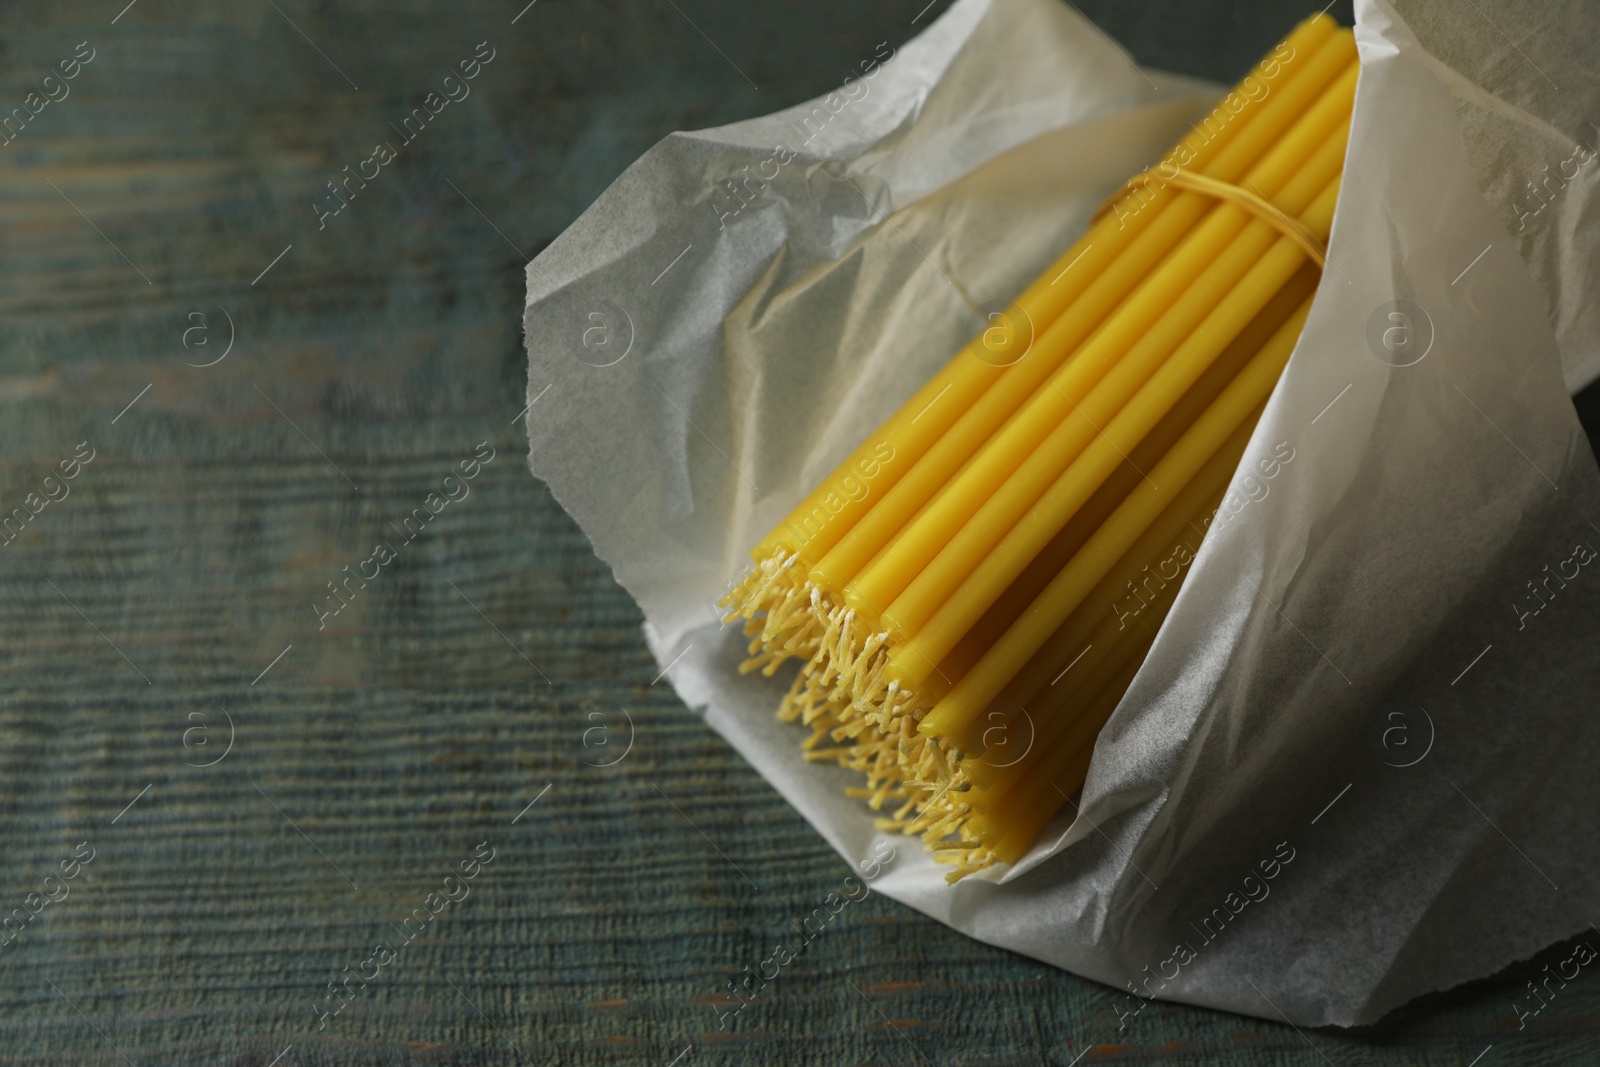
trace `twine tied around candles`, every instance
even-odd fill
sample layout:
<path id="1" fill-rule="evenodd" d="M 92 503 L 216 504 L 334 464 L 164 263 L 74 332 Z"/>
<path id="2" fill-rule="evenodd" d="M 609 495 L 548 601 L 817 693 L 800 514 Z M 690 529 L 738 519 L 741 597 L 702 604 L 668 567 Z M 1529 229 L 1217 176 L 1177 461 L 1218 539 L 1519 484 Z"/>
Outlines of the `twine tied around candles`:
<path id="1" fill-rule="evenodd" d="M 1143 172 L 1131 179 L 1104 201 L 1096 211 L 1092 221 L 1097 221 L 1113 208 L 1117 201 L 1156 180 L 1181 189 L 1217 198 L 1242 208 L 1295 242 L 1321 268 L 1326 266 L 1326 248 L 1306 232 L 1300 223 L 1270 201 L 1250 189 L 1199 174 L 1178 170 L 1172 177 L 1158 176 Z"/>

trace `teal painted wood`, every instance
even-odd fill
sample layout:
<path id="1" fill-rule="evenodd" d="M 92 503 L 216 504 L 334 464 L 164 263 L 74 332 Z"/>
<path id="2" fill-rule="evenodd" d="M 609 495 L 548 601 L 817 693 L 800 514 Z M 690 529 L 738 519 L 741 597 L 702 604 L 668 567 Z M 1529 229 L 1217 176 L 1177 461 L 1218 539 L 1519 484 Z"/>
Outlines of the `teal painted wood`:
<path id="1" fill-rule="evenodd" d="M 1317 1033 L 1158 1003 L 1119 1033 L 1114 992 L 969 940 L 876 896 L 853 905 L 723 1031 L 726 989 L 850 873 L 800 818 L 674 697 L 642 644 L 637 610 L 522 461 L 521 266 L 660 135 L 761 113 L 823 91 L 878 40 L 905 41 L 923 3 L 758 8 L 696 0 L 660 4 L 248 2 L 14 3 L 0 13 L 0 103 L 16 107 L 85 42 L 94 58 L 0 150 L 1 505 L 54 494 L 0 552 L 0 907 L 28 919 L 0 954 L 0 1064 L 184 1064 L 1067 1064 L 1072 1062 L 1466 1064 L 1578 1062 L 1594 1056 L 1600 985 L 1576 981 L 1521 1032 L 1511 1008 L 1536 964 L 1408 1008 L 1369 1034 Z M 1227 78 L 1304 11 L 1230 3 L 1134 12 L 1106 3 L 1088 9 L 1153 63 Z M 407 145 L 394 128 L 482 42 L 494 53 L 463 100 L 443 107 Z M 386 141 L 404 149 L 319 228 L 318 193 Z M 483 441 L 495 452 L 470 481 L 444 481 Z M 85 442 L 94 458 L 66 482 L 43 480 Z M 482 842 L 494 856 L 463 881 L 461 865 Z"/>

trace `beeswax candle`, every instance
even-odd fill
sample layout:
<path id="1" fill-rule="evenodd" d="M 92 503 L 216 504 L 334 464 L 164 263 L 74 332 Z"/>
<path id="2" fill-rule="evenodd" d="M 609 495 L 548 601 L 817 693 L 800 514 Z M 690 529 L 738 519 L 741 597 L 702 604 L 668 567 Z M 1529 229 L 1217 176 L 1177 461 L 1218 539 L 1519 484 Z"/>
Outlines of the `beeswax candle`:
<path id="1" fill-rule="evenodd" d="M 1258 68 L 1223 111 L 1193 128 L 1157 168 L 1144 172 L 1113 197 L 1080 240 L 1016 299 L 1007 314 L 1034 327 L 1031 348 L 974 338 L 755 548 L 753 570 L 725 602 L 744 620 L 751 655 L 741 669 L 772 673 L 792 658 L 803 661 L 779 707 L 779 718 L 807 726 L 806 759 L 836 762 L 864 776 L 852 790 L 889 828 L 924 837 L 955 880 L 996 863 L 1015 863 L 1083 781 L 1100 729 L 1118 706 L 1164 622 L 1258 417 L 1305 323 L 1338 195 L 1358 68 L 1352 35 L 1319 15 L 1297 26 L 1278 65 Z M 849 498 L 839 487 L 865 464 L 873 466 L 873 492 Z M 1012 759 L 1012 739 L 1027 735 L 1026 751 Z"/>

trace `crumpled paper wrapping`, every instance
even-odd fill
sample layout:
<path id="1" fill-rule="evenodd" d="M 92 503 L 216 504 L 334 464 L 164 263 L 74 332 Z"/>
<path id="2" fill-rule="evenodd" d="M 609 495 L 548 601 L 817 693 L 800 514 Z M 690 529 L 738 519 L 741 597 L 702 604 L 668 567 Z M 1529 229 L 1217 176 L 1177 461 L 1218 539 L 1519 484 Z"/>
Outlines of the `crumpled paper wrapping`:
<path id="1" fill-rule="evenodd" d="M 638 161 L 527 269 L 530 462 L 643 608 L 650 646 L 683 699 L 723 735 L 854 865 L 884 839 L 895 849 L 875 888 L 974 937 L 1131 991 L 1100 1041 L 1118 1040 L 1149 995 L 1312 1025 L 1369 1023 L 1410 998 L 1494 972 L 1584 927 L 1592 915 L 1600 850 L 1595 635 L 1600 629 L 1600 478 L 1566 392 L 1600 373 L 1600 323 L 1580 299 L 1597 263 L 1593 234 L 1582 231 L 1600 165 L 1581 165 L 1514 240 L 1519 207 L 1485 202 L 1573 152 L 1490 30 L 1450 39 L 1460 61 L 1474 39 L 1494 44 L 1493 63 L 1468 79 L 1429 54 L 1383 0 L 1357 3 L 1362 72 L 1330 259 L 1303 336 L 1245 454 L 1293 453 L 1270 482 L 1236 480 L 1227 520 L 1213 527 L 1151 652 L 1098 742 L 1088 782 L 1021 863 L 949 885 L 918 841 L 879 833 L 865 804 L 842 795 L 854 774 L 801 759 L 801 731 L 772 717 L 788 679 L 738 675 L 744 640 L 713 604 L 746 565 L 749 547 L 974 332 L 983 308 L 1010 299 L 1084 229 L 1095 206 L 1130 174 L 1157 158 L 1218 96 L 1215 86 L 1137 68 L 1072 9 L 1049 0 L 960 0 L 911 43 L 875 48 L 836 94 L 730 127 L 668 136 Z M 1584 84 L 1581 49 L 1539 74 Z"/>

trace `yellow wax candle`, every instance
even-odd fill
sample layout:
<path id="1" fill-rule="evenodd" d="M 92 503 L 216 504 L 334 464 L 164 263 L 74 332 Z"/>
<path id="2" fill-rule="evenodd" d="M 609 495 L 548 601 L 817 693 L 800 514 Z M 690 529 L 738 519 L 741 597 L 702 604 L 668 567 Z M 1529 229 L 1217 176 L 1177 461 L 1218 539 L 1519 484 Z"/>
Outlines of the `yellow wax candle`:
<path id="1" fill-rule="evenodd" d="M 1080 407 L 1084 418 L 1063 422 L 1047 445 L 1064 439 L 1066 445 L 1053 455 L 1043 446 L 970 520 L 882 617 L 891 630 L 913 637 L 891 657 L 892 676 L 913 689 L 1004 590 L 1151 425 L 1165 413 L 1200 372 L 1240 333 L 1300 265 L 1289 256 L 1262 255 L 1282 239 L 1266 222 L 1253 222 L 1096 388 Z M 1302 174 L 1314 179 L 1338 170 L 1344 140 L 1335 138 L 1319 153 L 1326 170 L 1309 169 Z M 1073 444 L 1088 445 L 1064 471 L 1060 459 Z M 1296 179 L 1283 193 L 1285 210 L 1301 210 L 1289 197 L 1303 188 Z M 1053 475 L 1053 482 L 1041 497 L 1037 487 Z M 1177 344 L 1172 357 L 1160 365 L 1170 343 Z M 1127 407 L 1107 421 L 1128 397 Z M 1158 364 L 1162 368 L 1139 386 Z"/>
<path id="2" fill-rule="evenodd" d="M 968 824 L 986 844 L 999 854 L 1002 862 L 1013 863 L 1022 856 L 1038 834 L 1081 783 L 1070 779 L 1059 784 L 1048 775 L 1043 773 L 1007 793 L 993 810 L 975 814 Z M 1089 702 L 1070 730 L 1058 739 L 1051 755 L 1057 756 L 1056 765 L 1071 768 L 1075 754 L 1090 752 L 1098 732 L 1114 711 L 1137 671 L 1141 657 L 1134 655 L 1117 676 Z"/>
<path id="3" fill-rule="evenodd" d="M 1027 608 L 1032 599 L 1069 560 L 1156 463 L 1315 288 L 1321 272 L 1307 263 L 1235 340 L 1142 442 L 1128 453 L 1127 460 L 1052 539 L 941 662 L 937 671 L 919 685 L 916 699 L 926 707 L 936 703 Z M 1068 649 L 1059 643 L 1073 639 L 1058 632 L 1018 678 L 1038 678 L 1027 690 L 1015 689 L 1016 679 L 996 700 L 1003 707 L 1026 703 L 1045 682 L 1057 676 L 1083 649 L 1082 633 Z M 982 746 L 975 734 L 993 719 L 987 712 L 971 730 L 946 734 L 961 750 L 971 752 Z M 1112 593 L 1094 592 L 1088 600 L 1107 605 L 1128 593 L 1119 578 Z M 1162 541 L 1171 542 L 1198 506 L 1198 502 L 1173 520 L 1173 533 Z M 1218 492 L 1232 475 L 1234 463 L 1230 460 L 1224 468 L 1219 465 L 1215 475 Z M 1070 619 L 1062 631 L 1072 630 L 1075 621 Z M 937 732 L 918 727 L 930 736 Z"/>
<path id="4" fill-rule="evenodd" d="M 1154 636 L 1181 584 L 1181 576 L 1156 591 L 1130 624 L 1110 607 L 1115 593 L 1127 594 L 1119 579 L 1132 579 L 1152 560 L 1164 558 L 1166 548 L 1185 535 L 1196 542 L 1203 537 L 1265 405 L 1254 410 L 1140 537 L 1090 596 L 1095 606 L 1084 605 L 1051 637 L 1051 646 L 1037 654 L 1013 683 L 1023 678 L 1021 691 L 1008 686 L 997 704 L 1018 692 L 1027 706 L 1036 737 L 1028 758 L 1016 761 L 1016 766 L 995 766 L 981 758 L 963 761 L 963 774 L 988 794 L 975 800 L 975 807 L 992 807 L 998 783 L 1032 772 L 1042 755 L 1078 717 L 1083 705 L 1121 669 L 1133 648 Z M 1007 721 L 1007 736 L 1028 737 L 1024 723 Z M 1072 649 L 1070 660 L 1055 658 L 1064 649 Z M 931 714 L 918 728 L 924 729 L 932 718 Z M 1071 672 L 1062 671 L 1063 664 L 1070 662 Z"/>
<path id="5" fill-rule="evenodd" d="M 1041 736 L 1051 733 L 1053 709 L 1088 685 L 1097 667 L 1129 633 L 1127 615 L 1132 614 L 1135 621 L 1151 617 L 1149 605 L 1119 613 L 1117 603 L 1134 599 L 1130 587 L 1146 568 L 1173 557 L 1177 543 L 1188 544 L 1190 553 L 1197 552 L 1208 520 L 1236 466 L 1254 423 L 1249 420 L 1206 464 L 1194 480 L 1177 495 L 1155 523 L 1139 537 L 1085 601 L 993 701 L 988 712 L 967 723 L 958 722 L 946 708 L 943 714 L 931 712 L 918 723 L 918 731 L 929 737 L 948 736 L 966 752 L 980 747 L 985 730 L 996 725 L 990 717 L 995 709 L 1026 708 Z M 1006 735 L 1027 736 L 1014 713 L 1005 717 Z M 1175 578 L 1167 584 L 1176 586 L 1181 579 Z"/>
<path id="6" fill-rule="evenodd" d="M 951 879 L 1021 856 L 1087 772 L 1098 732 L 1124 696 L 1182 583 L 1149 561 L 1166 558 L 1186 522 L 1199 535 L 1257 420 L 1310 306 L 1289 307 L 1315 273 L 1304 260 L 1332 223 L 1357 72 L 1352 35 L 1314 17 L 1289 36 L 1297 55 L 1269 77 L 1266 64 L 1165 159 L 1119 192 L 1081 240 L 1007 310 L 1035 327 L 1028 353 L 976 337 L 756 548 L 753 572 L 728 599 L 748 621 L 752 669 L 771 670 L 795 655 L 806 661 L 778 714 L 811 727 L 806 758 L 831 760 L 866 777 L 858 794 L 877 810 L 892 800 L 883 825 L 936 842 L 960 833 L 968 850 Z M 1032 747 L 1013 763 L 1003 748 L 985 752 L 987 726 L 1005 725 L 1009 744 L 1027 717 Z M 1288 214 L 1257 221 L 1258 208 L 1228 195 L 1234 181 Z M 1293 242 L 1276 231 L 1296 224 Z"/>
<path id="7" fill-rule="evenodd" d="M 1221 254 L 1241 232 L 1250 230 L 1253 216 L 1232 204 L 1217 208 L 1143 282 L 1069 362 L 981 450 L 845 590 L 846 602 L 866 620 L 878 619 L 989 498 L 1053 431 L 1060 430 L 1065 439 L 1058 454 L 1072 455 L 1071 442 L 1085 442 L 1101 420 L 1093 414 L 1075 417 L 1075 410 L 1113 365 L 1148 333 L 1156 332 L 1147 351 L 1168 353 L 1209 308 L 1201 297 L 1171 315 L 1174 297 L 1199 282 L 1204 290 Z M 1285 139 L 1261 162 L 1251 180 L 1268 196 L 1277 195 L 1286 211 L 1296 214 L 1341 162 L 1358 68 L 1351 67 Z M 895 609 L 902 634 L 913 635 L 926 617 L 926 608 L 949 583 L 943 575 L 930 579 L 934 592 Z M 1274 231 L 1262 223 L 1257 241 L 1269 240 Z M 929 661 L 917 677 L 925 676 L 934 666 Z M 1243 254 L 1236 259 L 1241 269 L 1249 264 Z M 1293 180 L 1303 172 L 1312 176 L 1304 182 Z M 948 645 L 929 655 L 942 656 Z"/>
<path id="8" fill-rule="evenodd" d="M 1014 763 L 1002 753 L 1002 763 L 997 765 L 980 758 L 969 758 L 961 763 L 963 776 L 974 786 L 963 797 L 972 810 L 994 814 L 1002 810 L 1011 791 L 1020 785 L 1053 775 L 1056 746 L 1061 737 L 1081 728 L 1086 706 L 1124 671 L 1130 659 L 1142 661 L 1159 627 L 1159 620 L 1141 618 L 1133 625 L 1125 640 L 1107 649 L 1105 657 L 1088 669 L 1083 677 L 1082 692 L 1057 698 L 1040 725 L 1032 750 Z"/>
<path id="9" fill-rule="evenodd" d="M 1114 500 L 1081 510 L 1068 525 L 1074 528 L 1088 520 L 1087 530 L 1067 545 L 1059 545 L 1061 534 L 1035 558 L 998 601 L 961 640 L 939 668 L 918 690 L 919 700 L 935 704 L 1022 613 L 1040 588 L 1045 586 L 1144 476 L 1138 472 L 1151 469 L 1204 410 L 1315 289 L 1321 273 L 1308 262 L 1291 279 L 1140 446 L 1129 453 L 1128 462 L 1096 495 L 1097 499 L 1116 484 Z M 1046 684 L 1050 684 L 1085 652 L 1091 630 L 1119 601 L 1131 600 L 1134 579 L 1144 580 L 1176 538 L 1202 536 L 1207 524 L 1195 515 L 1201 500 L 1214 491 L 1219 495 L 1231 476 L 1254 422 L 1250 419 L 1131 548 L 1083 604 L 995 700 L 1000 707 L 1026 706 Z M 918 727 L 927 736 L 948 736 L 965 752 L 979 745 L 978 734 L 990 715 L 986 714 L 963 730 L 931 714 Z"/>
<path id="10" fill-rule="evenodd" d="M 1123 548 L 1156 519 L 1170 498 L 1182 489 L 1257 405 L 1271 392 L 1296 342 L 1310 308 L 1309 300 L 1299 309 L 1150 474 L 1152 484 L 1141 484 L 1064 570 L 1041 593 L 1030 610 L 941 701 L 939 707 L 960 722 L 969 719 L 998 694 L 1120 558 Z M 1291 241 L 1283 237 L 1263 261 L 1287 248 L 1303 259 L 1304 253 Z"/>
<path id="11" fill-rule="evenodd" d="M 1155 465 L 1175 438 L 1222 387 L 1224 380 L 1208 395 L 1196 401 L 1197 388 L 1185 396 L 1184 405 L 1194 404 L 1194 411 L 1173 430 L 1166 421 L 1128 456 L 1128 462 L 1117 469 L 1017 578 L 941 661 L 937 672 L 926 678 L 917 691 L 918 703 L 929 706 L 960 678 L 1026 609 L 1038 591 L 1064 566 L 1123 500 L 1142 476 L 1137 472 Z M 972 751 L 972 744 L 960 743 L 962 751 Z"/>
<path id="12" fill-rule="evenodd" d="M 789 550 L 810 564 L 818 561 L 873 507 L 873 499 L 888 491 L 1006 371 L 985 346 L 985 332 L 978 335 L 820 484 L 751 553 L 758 560 Z M 1240 120 L 1216 130 L 1201 128 L 1189 132 L 1174 153 L 1195 170 L 1226 180 L 1259 154 L 1307 99 L 1310 79 L 1321 77 L 1354 43 L 1325 16 L 1314 16 L 1302 22 L 1284 42 L 1297 56 L 1305 52 L 1311 59 L 1282 63 L 1277 79 L 1253 75 L 1269 88 L 1259 107 L 1241 113 Z M 1156 186 L 1138 193 L 1139 211 L 1114 211 L 1100 220 L 1019 297 L 1014 305 L 1040 331 L 1053 322 L 1120 253 L 1159 218 L 1163 208 L 1176 197 L 1168 190 Z M 858 499 L 844 490 L 844 481 L 869 468 L 878 471 L 872 478 L 874 493 Z M 1213 167 L 1220 157 L 1226 165 Z"/>
<path id="13" fill-rule="evenodd" d="M 1056 739 L 1076 724 L 1086 700 L 1102 690 L 1120 673 L 1131 656 L 1142 660 L 1177 595 L 1178 585 L 1175 581 L 1154 592 L 1145 609 L 1129 625 L 1118 626 L 1114 617 L 1105 619 L 1093 632 L 1089 649 L 1073 670 L 1072 682 L 1063 682 L 1060 693 L 1049 689 L 1033 702 L 1028 722 L 1033 723 L 1036 738 L 1033 752 L 1020 759 L 1003 758 L 1000 766 L 980 758 L 964 760 L 962 766 L 965 776 L 978 788 L 968 800 L 976 809 L 992 809 L 1007 783 L 1035 776 L 1048 762 L 1048 755 Z M 1022 737 L 1024 723 L 1012 725 Z"/>
<path id="14" fill-rule="evenodd" d="M 1062 285 L 1073 276 L 1082 288 L 1076 303 L 1045 329 L 1042 317 L 1035 315 L 1036 338 L 1026 356 L 993 388 L 976 397 L 916 463 L 901 469 L 892 484 L 875 483 L 873 495 L 852 510 L 864 511 L 858 521 L 831 525 L 842 532 L 808 577 L 820 587 L 839 589 L 856 576 L 1003 423 L 1106 317 L 1206 212 L 1215 207 L 1215 199 L 1186 191 L 1161 212 L 1165 200 L 1154 200 L 1137 213 L 1128 230 L 1108 230 L 1105 218 L 1080 245 L 1099 243 L 1113 258 L 1077 259 L 1078 244 L 1068 260 L 1071 269 L 1053 281 Z M 1353 83 L 1354 44 L 1347 32 L 1330 37 L 1295 78 L 1264 99 L 1256 111 L 1245 110 L 1237 122 L 1238 138 L 1211 162 L 1202 154 L 1187 168 L 1220 180 L 1235 180 L 1296 121 L 1300 122 L 1276 150 L 1277 166 L 1290 166 L 1337 117 L 1337 106 L 1326 105 L 1308 120 L 1302 114 L 1307 101 L 1325 90 L 1340 72 Z M 1254 183 L 1275 187 L 1275 174 L 1251 172 Z M 877 609 L 865 599 L 854 606 L 868 618 L 876 618 Z M 904 411 L 925 410 L 910 401 Z M 1319 129 L 1301 133 L 1307 121 Z"/>
<path id="15" fill-rule="evenodd" d="M 1183 169 L 1195 170 L 1222 181 L 1236 182 L 1247 173 L 1265 151 L 1278 141 L 1338 76 L 1357 60 L 1357 51 L 1352 32 L 1319 25 L 1316 30 L 1329 29 L 1313 48 L 1302 48 L 1308 57 L 1292 61 L 1304 65 L 1284 74 L 1280 82 L 1272 86 L 1268 95 L 1240 115 L 1249 119 L 1235 124 L 1236 139 L 1224 147 L 1211 164 L 1203 162 L 1186 164 Z M 1157 167 L 1157 183 L 1163 174 L 1170 174 L 1170 168 Z M 1309 19 L 1295 34 L 1311 28 Z"/>
<path id="16" fill-rule="evenodd" d="M 1169 510 L 1141 536 L 1051 640 L 1005 688 L 996 703 L 1030 707 L 1041 699 L 1060 700 L 1079 692 L 1096 667 L 1127 634 L 1133 624 L 1159 614 L 1154 606 L 1167 589 L 1176 590 L 1186 573 L 1187 563 L 1195 556 L 1254 425 L 1248 420 L 1230 443 L 1217 453 Z M 939 733 L 938 719 L 923 733 Z M 1073 649 L 1066 658 L 1060 653 L 1063 648 Z"/>
<path id="17" fill-rule="evenodd" d="M 967 795 L 974 807 L 996 823 L 1014 821 L 1020 814 L 1038 807 L 1041 800 L 1055 802 L 1051 783 L 1069 795 L 1082 781 L 1062 778 L 1062 771 L 1075 761 L 1080 752 L 1091 751 L 1104 722 L 1125 693 L 1153 645 L 1158 626 L 1144 625 L 1134 639 L 1119 646 L 1097 672 L 1097 676 L 1082 697 L 1071 701 L 1070 713 L 1062 716 L 1067 726 L 1057 730 L 1047 745 L 1041 747 L 1026 774 L 1016 775 L 1003 768 L 992 785 L 970 790 Z"/>

